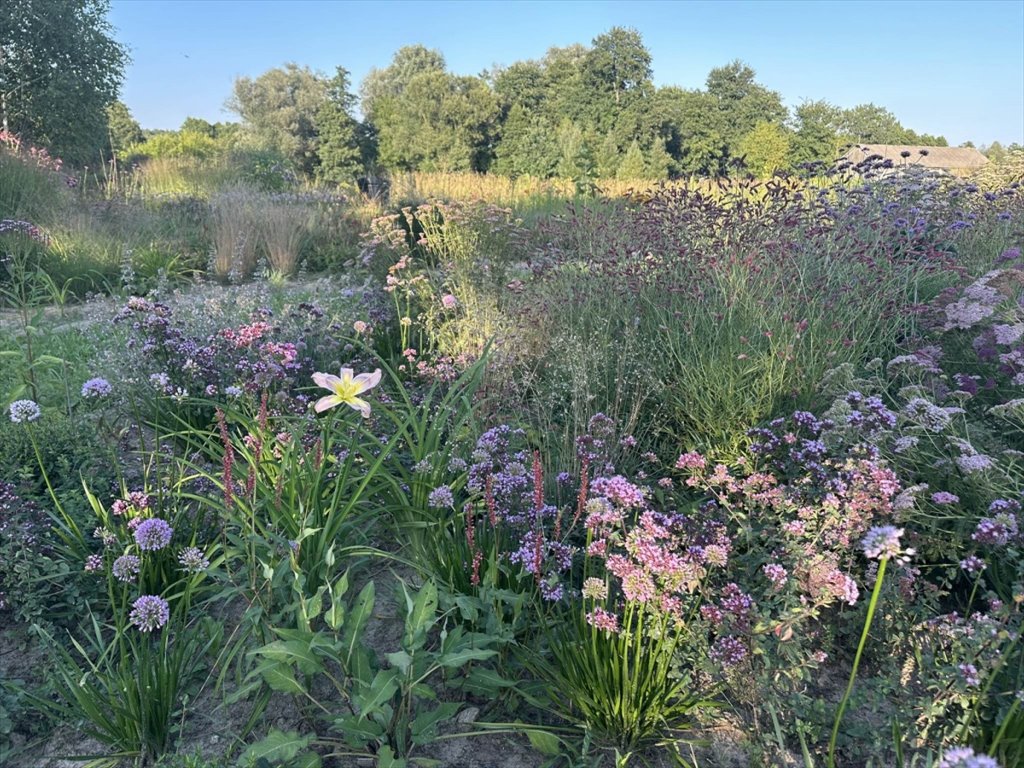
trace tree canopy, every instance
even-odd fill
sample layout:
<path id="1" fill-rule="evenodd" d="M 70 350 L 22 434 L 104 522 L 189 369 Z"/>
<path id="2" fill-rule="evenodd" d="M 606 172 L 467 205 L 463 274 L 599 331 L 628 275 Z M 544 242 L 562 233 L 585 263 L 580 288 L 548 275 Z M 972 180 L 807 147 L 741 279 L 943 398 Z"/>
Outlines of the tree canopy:
<path id="1" fill-rule="evenodd" d="M 4 0 L 0 5 L 0 126 L 35 144 L 48 147 L 51 153 L 74 163 L 92 163 L 108 146 L 108 108 L 117 98 L 128 56 L 125 47 L 113 39 L 111 27 L 107 19 L 109 0 Z"/>

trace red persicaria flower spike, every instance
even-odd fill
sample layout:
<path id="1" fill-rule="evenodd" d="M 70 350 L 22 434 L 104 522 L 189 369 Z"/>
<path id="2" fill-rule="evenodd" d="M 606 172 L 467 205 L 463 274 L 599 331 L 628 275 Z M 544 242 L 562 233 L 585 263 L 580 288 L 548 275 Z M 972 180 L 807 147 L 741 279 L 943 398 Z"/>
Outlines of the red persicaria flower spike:
<path id="1" fill-rule="evenodd" d="M 223 411 L 218 408 L 216 412 L 216 418 L 218 422 L 221 439 L 224 449 L 224 453 L 222 461 L 225 505 L 230 510 L 233 506 L 233 481 L 232 476 L 234 452 Z"/>

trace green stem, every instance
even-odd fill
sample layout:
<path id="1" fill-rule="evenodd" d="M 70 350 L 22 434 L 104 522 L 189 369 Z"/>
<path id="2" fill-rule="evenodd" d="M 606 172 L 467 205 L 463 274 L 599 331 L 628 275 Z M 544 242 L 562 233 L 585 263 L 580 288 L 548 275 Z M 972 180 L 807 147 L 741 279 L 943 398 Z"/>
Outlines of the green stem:
<path id="1" fill-rule="evenodd" d="M 873 591 L 870 600 L 864 626 L 855 656 L 848 684 L 836 715 L 829 743 L 828 762 L 829 768 L 835 768 L 834 755 L 837 737 L 841 721 L 853 689 L 861 657 L 868 638 L 870 626 L 878 603 L 888 558 L 884 558 L 880 561 Z"/>

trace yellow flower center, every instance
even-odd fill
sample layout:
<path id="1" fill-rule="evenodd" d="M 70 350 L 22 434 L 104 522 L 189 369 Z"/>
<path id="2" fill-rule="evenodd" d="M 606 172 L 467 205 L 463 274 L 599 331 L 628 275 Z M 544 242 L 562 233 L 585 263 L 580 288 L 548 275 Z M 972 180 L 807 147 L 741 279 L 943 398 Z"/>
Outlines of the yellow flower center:
<path id="1" fill-rule="evenodd" d="M 352 379 L 343 379 L 333 384 L 333 391 L 336 396 L 344 402 L 348 402 L 357 397 L 360 392 L 360 385 Z"/>

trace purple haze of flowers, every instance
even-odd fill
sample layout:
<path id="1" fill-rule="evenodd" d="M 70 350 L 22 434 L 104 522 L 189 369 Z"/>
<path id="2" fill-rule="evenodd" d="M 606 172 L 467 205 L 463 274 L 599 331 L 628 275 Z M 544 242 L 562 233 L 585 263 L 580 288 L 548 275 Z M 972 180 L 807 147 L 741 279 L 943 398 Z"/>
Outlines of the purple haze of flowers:
<path id="1" fill-rule="evenodd" d="M 31 400 L 24 399 L 15 401 L 10 405 L 9 410 L 10 420 L 14 423 L 22 423 L 31 422 L 37 420 L 41 414 L 41 410 L 38 404 Z"/>
<path id="2" fill-rule="evenodd" d="M 134 532 L 134 539 L 141 550 L 154 551 L 162 549 L 169 545 L 173 534 L 173 528 L 165 521 L 159 518 L 149 518 L 140 523 Z"/>
<path id="3" fill-rule="evenodd" d="M 105 378 L 97 377 L 86 381 L 82 384 L 81 395 L 84 398 L 101 398 L 109 395 L 112 391 L 112 386 Z"/>
<path id="4" fill-rule="evenodd" d="M 934 503 L 942 505 L 955 504 L 959 503 L 960 499 L 957 495 L 944 491 L 940 491 L 932 494 L 931 499 Z"/>
<path id="5" fill-rule="evenodd" d="M 129 618 L 130 623 L 142 632 L 149 632 L 163 627 L 169 619 L 169 604 L 162 597 L 151 595 L 145 595 L 135 600 Z"/>
<path id="6" fill-rule="evenodd" d="M 938 763 L 937 768 L 1000 768 L 996 760 L 984 754 L 977 754 L 971 747 L 958 747 L 946 751 L 943 757 Z"/>

